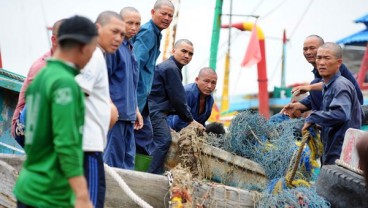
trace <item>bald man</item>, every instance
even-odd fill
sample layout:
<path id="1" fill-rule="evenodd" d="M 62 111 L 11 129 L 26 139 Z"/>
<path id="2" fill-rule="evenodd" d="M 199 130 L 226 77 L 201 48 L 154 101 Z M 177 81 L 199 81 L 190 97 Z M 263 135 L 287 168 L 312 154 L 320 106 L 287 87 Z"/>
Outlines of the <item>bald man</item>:
<path id="1" fill-rule="evenodd" d="M 134 133 L 134 129 L 139 130 L 143 125 L 142 118 L 138 108 L 137 99 L 137 86 L 139 73 L 137 63 L 132 51 L 133 45 L 131 38 L 136 35 L 139 30 L 141 23 L 141 17 L 137 9 L 130 7 L 125 7 L 120 11 L 120 15 L 122 18 L 125 25 L 124 41 L 116 52 L 107 56 L 107 69 L 109 77 L 109 83 L 110 95 L 113 102 L 117 107 L 119 112 L 119 118 L 117 122 L 108 133 L 108 142 L 104 154 L 104 160 L 109 166 L 125 169 L 133 170 L 136 150 Z"/>
<path id="2" fill-rule="evenodd" d="M 316 124 L 322 127 L 321 133 L 321 137 L 324 147 L 324 153 L 322 157 L 322 165 L 326 165 L 335 164 L 335 160 L 339 158 L 341 153 L 343 143 L 346 130 L 349 128 L 353 128 L 360 129 L 362 118 L 364 114 L 361 107 L 354 85 L 347 79 L 341 76 L 339 69 L 342 63 L 342 50 L 340 46 L 335 43 L 328 42 L 319 47 L 316 56 L 316 66 L 323 81 L 323 97 L 321 109 L 317 111 L 313 111 L 306 119 L 303 130 L 305 130 L 312 125 Z M 287 114 L 293 113 L 296 109 L 303 110 L 308 110 L 307 106 L 299 102 L 297 102 L 286 106 L 283 110 Z"/>
<path id="3" fill-rule="evenodd" d="M 215 90 L 217 83 L 217 75 L 215 71 L 211 68 L 207 67 L 203 67 L 199 72 L 198 76 L 195 78 L 195 82 L 184 86 L 184 88 L 186 95 L 187 104 L 194 119 L 205 127 L 205 123 L 211 115 L 211 111 L 214 103 L 214 99 L 211 93 Z M 181 129 L 187 127 L 188 123 L 184 121 L 177 115 L 172 115 L 168 117 L 169 126 L 176 131 L 180 131 Z"/>
<path id="4" fill-rule="evenodd" d="M 194 51 L 192 42 L 186 39 L 180 39 L 175 44 L 172 53 L 173 55 L 167 60 L 157 65 L 155 69 L 154 78 L 152 86 L 152 90 L 149 97 L 150 116 L 152 120 L 153 134 L 153 146 L 152 161 L 148 170 L 149 173 L 162 174 L 164 171 L 164 161 L 172 140 L 170 128 L 167 122 L 168 115 L 172 114 L 176 114 L 184 121 L 203 128 L 203 126 L 194 120 L 192 115 L 187 105 L 185 92 L 182 83 L 182 76 L 181 69 L 191 61 Z"/>
<path id="5" fill-rule="evenodd" d="M 143 127 L 140 129 L 135 131 L 135 136 L 137 153 L 149 155 L 153 152 L 150 148 L 152 141 L 152 126 L 149 114 L 148 97 L 150 93 L 153 80 L 156 61 L 160 53 L 160 44 L 162 36 L 161 31 L 169 27 L 173 19 L 173 15 L 175 10 L 173 3 L 169 0 L 157 0 L 154 5 L 153 9 L 151 11 L 151 20 L 143 25 L 142 26 L 137 35 L 134 36 L 133 41 L 134 43 L 133 52 L 136 58 L 139 72 L 139 76 L 137 88 L 137 97 L 138 107 L 143 118 Z"/>
<path id="6" fill-rule="evenodd" d="M 314 79 L 309 85 L 303 86 L 299 86 L 293 89 L 293 92 L 298 91 L 302 93 L 309 91 L 311 94 L 300 102 L 307 106 L 313 110 L 320 110 L 322 103 L 322 78 L 317 69 L 316 60 L 317 51 L 320 46 L 324 44 L 324 40 L 320 36 L 316 35 L 309 35 L 305 40 L 303 46 L 303 54 L 306 60 L 314 67 L 312 71 L 314 75 Z M 339 70 L 342 76 L 349 80 L 354 86 L 356 90 L 360 104 L 363 105 L 363 95 L 357 81 L 353 75 L 345 65 L 341 63 Z"/>

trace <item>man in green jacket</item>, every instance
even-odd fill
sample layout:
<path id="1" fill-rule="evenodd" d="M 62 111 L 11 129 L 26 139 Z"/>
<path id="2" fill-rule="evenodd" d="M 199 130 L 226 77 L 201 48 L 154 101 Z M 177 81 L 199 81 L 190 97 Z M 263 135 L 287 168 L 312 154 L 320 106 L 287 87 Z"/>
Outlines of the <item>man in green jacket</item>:
<path id="1" fill-rule="evenodd" d="M 61 25 L 58 34 L 59 45 L 54 54 L 54 59 L 49 60 L 45 68 L 39 73 L 26 91 L 27 112 L 25 149 L 27 156 L 15 186 L 14 192 L 18 202 L 18 207 L 92 207 L 88 193 L 86 181 L 83 175 L 82 133 L 84 122 L 84 95 L 74 78 L 90 59 L 97 45 L 97 33 L 96 26 L 89 19 L 79 16 L 75 16 L 65 20 Z"/>

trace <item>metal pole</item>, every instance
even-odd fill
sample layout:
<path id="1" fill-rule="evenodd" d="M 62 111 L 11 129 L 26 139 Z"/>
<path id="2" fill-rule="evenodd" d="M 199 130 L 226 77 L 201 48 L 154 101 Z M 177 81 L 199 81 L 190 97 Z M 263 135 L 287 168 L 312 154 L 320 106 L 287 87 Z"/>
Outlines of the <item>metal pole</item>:
<path id="1" fill-rule="evenodd" d="M 229 82 L 230 64 L 230 57 L 231 39 L 231 27 L 229 27 L 228 42 L 228 47 L 226 55 L 225 64 L 224 78 L 223 85 L 223 89 L 221 103 L 221 113 L 227 112 L 229 109 Z M 232 11 L 232 0 L 230 0 L 230 13 L 231 15 Z M 233 24 L 232 23 L 232 16 L 230 15 L 229 18 L 229 25 Z"/>
<path id="2" fill-rule="evenodd" d="M 215 9 L 213 26 L 212 33 L 211 45 L 210 54 L 210 60 L 209 65 L 212 69 L 216 70 L 217 57 L 219 40 L 220 34 L 221 18 L 221 14 L 222 10 L 223 0 L 216 0 L 216 4 Z"/>

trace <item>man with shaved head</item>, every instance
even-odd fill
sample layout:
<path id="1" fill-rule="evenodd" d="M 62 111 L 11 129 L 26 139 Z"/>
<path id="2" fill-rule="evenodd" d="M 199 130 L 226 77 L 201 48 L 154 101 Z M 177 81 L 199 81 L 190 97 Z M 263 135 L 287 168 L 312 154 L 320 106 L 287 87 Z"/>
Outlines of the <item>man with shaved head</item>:
<path id="1" fill-rule="evenodd" d="M 184 86 L 185 91 L 186 95 L 187 104 L 194 119 L 195 120 L 205 126 L 205 123 L 208 119 L 210 117 L 212 108 L 214 101 L 212 94 L 216 87 L 217 81 L 217 75 L 215 71 L 211 68 L 207 67 L 203 67 L 199 72 L 198 76 L 195 78 L 195 82 Z M 184 121 L 177 115 L 172 115 L 168 117 L 169 126 L 176 131 L 180 131 L 180 130 L 188 125 L 188 123 Z"/>
<path id="2" fill-rule="evenodd" d="M 300 101 L 305 105 L 309 106 L 313 110 L 320 110 L 322 103 L 322 78 L 317 69 L 316 64 L 316 59 L 317 51 L 320 46 L 324 44 L 324 40 L 320 36 L 316 35 L 309 35 L 305 40 L 303 46 L 303 54 L 306 60 L 314 67 L 312 71 L 314 75 L 314 79 L 309 85 L 303 86 L 299 86 L 293 89 L 293 92 L 298 91 L 302 93 L 309 91 L 311 95 Z M 363 104 L 363 96 L 360 88 L 356 80 L 353 75 L 346 66 L 342 63 L 339 68 L 341 75 L 350 81 L 354 86 L 357 92 L 358 97 L 360 104 Z"/>
<path id="3" fill-rule="evenodd" d="M 340 157 L 342 146 L 344 139 L 345 133 L 348 128 L 354 128 L 359 129 L 361 125 L 363 115 L 364 115 L 354 86 L 350 81 L 343 77 L 341 75 L 339 68 L 342 63 L 342 49 L 338 44 L 329 42 L 319 46 L 316 57 L 316 66 L 323 81 L 323 97 L 321 109 L 317 111 L 314 111 L 306 118 L 303 130 L 306 130 L 311 125 L 316 124 L 322 127 L 321 133 L 321 137 L 324 147 L 324 153 L 322 157 L 322 165 L 334 164 L 336 159 Z M 303 110 L 307 110 L 308 107 L 299 102 L 297 103 L 289 104 L 284 109 L 286 114 L 293 113 L 296 109 Z"/>
<path id="4" fill-rule="evenodd" d="M 94 207 L 99 208 L 104 207 L 105 191 L 106 190 L 103 157 L 103 152 L 107 143 L 107 136 L 109 128 L 117 121 L 118 117 L 116 106 L 111 101 L 109 91 L 109 83 L 105 57 L 108 54 L 113 53 L 118 49 L 124 38 L 123 35 L 125 31 L 124 24 L 121 17 L 118 13 L 111 11 L 103 11 L 98 17 L 95 24 L 98 30 L 98 39 L 97 37 L 98 46 L 94 52 L 92 57 L 86 66 L 76 78 L 76 79 L 86 96 L 85 101 L 86 110 L 85 117 L 85 125 L 83 131 L 84 168 L 84 172 L 88 185 L 90 197 Z"/>
<path id="5" fill-rule="evenodd" d="M 172 51 L 172 56 L 167 60 L 157 65 L 155 69 L 152 90 L 149 97 L 150 116 L 152 120 L 153 134 L 153 144 L 154 150 L 152 154 L 152 161 L 147 172 L 158 174 L 162 174 L 164 171 L 164 160 L 171 143 L 171 135 L 170 128 L 167 122 L 167 117 L 171 114 L 176 114 L 184 121 L 193 125 L 203 128 L 203 125 L 195 121 L 187 105 L 185 92 L 182 83 L 182 68 L 191 61 L 194 51 L 192 42 L 186 39 L 181 39 L 176 42 Z"/>
<path id="6" fill-rule="evenodd" d="M 151 154 L 152 152 L 150 148 L 152 141 L 152 127 L 149 115 L 149 109 L 147 99 L 151 90 L 151 89 L 156 61 L 160 53 L 160 43 L 162 36 L 161 31 L 169 27 L 172 21 L 175 9 L 173 3 L 168 0 L 157 0 L 151 12 L 152 17 L 150 21 L 143 25 L 138 33 L 134 38 L 133 52 L 136 58 L 139 72 L 139 77 L 137 89 L 137 99 L 139 110 L 143 117 L 144 126 L 139 130 L 135 130 L 135 136 L 137 153 L 146 154 Z"/>
<path id="7" fill-rule="evenodd" d="M 135 158 L 136 149 L 134 133 L 134 129 L 140 129 L 143 125 L 142 118 L 138 108 L 137 99 L 138 69 L 136 61 L 132 51 L 133 45 L 131 38 L 136 35 L 139 30 L 141 23 L 141 17 L 137 9 L 130 7 L 126 7 L 119 11 L 125 25 L 124 41 L 116 52 L 107 56 L 107 67 L 109 79 L 109 86 L 111 99 L 118 109 L 119 115 L 119 119 L 109 132 L 107 144 L 104 154 L 104 160 L 109 166 L 133 170 Z"/>

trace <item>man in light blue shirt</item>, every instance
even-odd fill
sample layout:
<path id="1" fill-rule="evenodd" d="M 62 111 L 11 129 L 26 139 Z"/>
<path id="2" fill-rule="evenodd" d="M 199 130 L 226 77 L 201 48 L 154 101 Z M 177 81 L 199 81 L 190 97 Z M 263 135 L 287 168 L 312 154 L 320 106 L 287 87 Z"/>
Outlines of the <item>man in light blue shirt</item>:
<path id="1" fill-rule="evenodd" d="M 161 31 L 169 27 L 172 21 L 175 8 L 171 1 L 167 0 L 157 0 L 154 7 L 151 11 L 152 19 L 143 25 L 138 33 L 134 38 L 133 52 L 136 58 L 138 67 L 139 75 L 137 90 L 137 100 L 139 109 L 143 118 L 143 122 L 144 126 L 139 130 L 135 130 L 135 136 L 137 153 L 149 155 L 151 152 L 150 148 L 152 141 L 152 127 L 149 115 L 149 108 L 147 99 L 151 90 L 156 61 L 160 53 L 160 43 L 162 36 Z"/>

